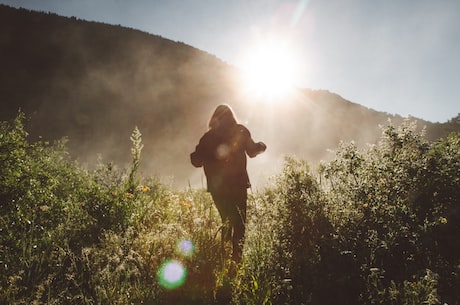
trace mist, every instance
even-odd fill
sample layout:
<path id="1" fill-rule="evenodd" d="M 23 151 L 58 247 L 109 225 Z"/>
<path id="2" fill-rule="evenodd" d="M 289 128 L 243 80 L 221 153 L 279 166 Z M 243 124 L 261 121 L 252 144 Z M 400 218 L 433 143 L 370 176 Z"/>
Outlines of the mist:
<path id="1" fill-rule="evenodd" d="M 331 157 L 330 149 L 335 149 L 341 141 L 354 141 L 361 146 L 375 142 L 380 136 L 379 125 L 386 125 L 390 117 L 397 123 L 401 117 L 375 111 L 346 100 L 336 94 L 323 90 L 299 89 L 278 103 L 267 103 L 259 98 L 251 97 L 244 92 L 239 70 L 212 55 L 187 45 L 131 29 L 16 9 L 0 6 L 0 63 L 3 68 L 0 78 L 3 89 L 1 93 L 0 120 L 12 120 L 19 108 L 27 114 L 31 142 L 41 139 L 52 141 L 66 137 L 70 154 L 75 159 L 92 169 L 100 159 L 105 163 L 113 163 L 126 168 L 131 163 L 130 136 L 135 127 L 139 128 L 144 146 L 141 156 L 140 174 L 145 177 L 155 177 L 177 188 L 206 187 L 203 171 L 192 166 L 189 157 L 203 133 L 207 131 L 208 120 L 217 105 L 225 103 L 232 107 L 240 123 L 248 127 L 255 141 L 262 141 L 267 144 L 267 151 L 256 158 L 248 160 L 248 171 L 254 190 L 263 187 L 280 171 L 285 156 L 295 156 L 306 160 L 313 166 Z M 435 131 L 431 137 L 439 137 L 442 133 Z M 428 121 L 421 125 L 433 126 Z"/>

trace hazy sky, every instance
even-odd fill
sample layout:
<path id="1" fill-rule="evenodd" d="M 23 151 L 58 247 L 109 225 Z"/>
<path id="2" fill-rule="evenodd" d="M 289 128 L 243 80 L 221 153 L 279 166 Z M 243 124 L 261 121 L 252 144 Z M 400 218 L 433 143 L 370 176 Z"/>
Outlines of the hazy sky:
<path id="1" fill-rule="evenodd" d="M 460 0 L 298 0 L 294 1 L 268 0 L 170 0 L 166 1 L 140 0 L 133 1 L 117 0 L 0 0 L 2 4 L 71 16 L 86 20 L 117 24 L 141 30 L 190 45 L 213 54 L 228 63 L 238 65 L 241 54 L 256 39 L 280 39 L 298 53 L 302 77 L 299 86 L 315 89 L 325 89 L 338 94 L 349 100 L 377 110 L 405 116 L 410 115 L 435 122 L 444 122 L 460 113 Z"/>

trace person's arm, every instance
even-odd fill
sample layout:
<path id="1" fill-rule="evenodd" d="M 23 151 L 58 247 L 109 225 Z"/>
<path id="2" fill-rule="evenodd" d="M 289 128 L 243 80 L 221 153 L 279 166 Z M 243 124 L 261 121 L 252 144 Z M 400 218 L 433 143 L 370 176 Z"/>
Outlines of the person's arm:
<path id="1" fill-rule="evenodd" d="M 266 146 L 263 142 L 259 142 L 255 143 L 251 138 L 251 142 L 252 142 L 248 147 L 246 151 L 248 155 L 248 156 L 252 158 L 265 151 L 266 150 Z"/>
<path id="2" fill-rule="evenodd" d="M 254 142 L 251 136 L 249 131 L 247 129 L 247 138 L 246 145 L 245 149 L 248 156 L 252 158 L 265 151 L 267 147 L 266 146 L 263 142 Z"/>
<path id="3" fill-rule="evenodd" d="M 199 147 L 197 146 L 195 151 L 192 153 L 190 155 L 192 165 L 196 167 L 200 167 L 203 166 L 203 161 L 199 153 Z"/>
<path id="4" fill-rule="evenodd" d="M 204 165 L 204 161 L 203 144 L 203 138 L 201 138 L 199 143 L 196 147 L 195 151 L 194 152 L 190 154 L 190 157 L 192 165 L 196 167 L 200 167 Z"/>

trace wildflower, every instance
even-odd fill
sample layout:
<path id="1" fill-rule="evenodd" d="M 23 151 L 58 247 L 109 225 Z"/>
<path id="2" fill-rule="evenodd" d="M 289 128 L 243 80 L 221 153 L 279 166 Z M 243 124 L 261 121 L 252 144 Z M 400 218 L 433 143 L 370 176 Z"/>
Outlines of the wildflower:
<path id="1" fill-rule="evenodd" d="M 192 203 L 188 200 L 183 200 L 182 202 L 181 200 L 181 205 L 185 207 L 190 208 L 192 207 Z"/>
<path id="2" fill-rule="evenodd" d="M 129 199 L 133 199 L 134 198 L 134 194 L 127 192 L 126 194 L 125 192 L 125 197 Z"/>
<path id="3" fill-rule="evenodd" d="M 443 224 L 447 224 L 447 218 L 443 217 L 440 217 L 439 220 L 440 223 Z"/>
<path id="4" fill-rule="evenodd" d="M 151 189 L 147 186 L 145 185 L 140 185 L 137 187 L 137 191 L 138 190 L 142 192 L 147 192 Z"/>

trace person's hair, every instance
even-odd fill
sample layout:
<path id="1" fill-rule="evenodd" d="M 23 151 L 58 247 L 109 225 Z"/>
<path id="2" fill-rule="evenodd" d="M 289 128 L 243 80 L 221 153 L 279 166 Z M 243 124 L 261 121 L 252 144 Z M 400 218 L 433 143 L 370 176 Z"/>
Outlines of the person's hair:
<path id="1" fill-rule="evenodd" d="M 215 110 L 209 122 L 209 128 L 212 129 L 220 127 L 228 127 L 237 124 L 237 121 L 232 109 L 228 105 L 222 104 L 224 105 L 219 105 Z"/>

